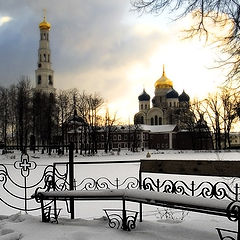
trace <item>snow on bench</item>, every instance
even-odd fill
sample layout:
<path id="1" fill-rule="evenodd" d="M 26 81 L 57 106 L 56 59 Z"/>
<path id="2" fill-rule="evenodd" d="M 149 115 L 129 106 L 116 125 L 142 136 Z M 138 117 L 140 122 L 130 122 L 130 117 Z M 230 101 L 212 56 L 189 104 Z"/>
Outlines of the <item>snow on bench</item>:
<path id="1" fill-rule="evenodd" d="M 54 200 L 65 201 L 74 198 L 74 200 L 122 200 L 154 205 L 171 207 L 176 208 L 184 209 L 199 212 L 201 212 L 226 216 L 226 210 L 229 205 L 232 202 L 228 200 L 208 199 L 174 194 L 168 193 L 163 193 L 151 191 L 142 190 L 134 189 L 116 189 L 112 190 L 108 189 L 106 190 L 100 190 L 80 191 L 82 190 L 62 191 L 39 192 L 36 197 L 42 200 Z"/>

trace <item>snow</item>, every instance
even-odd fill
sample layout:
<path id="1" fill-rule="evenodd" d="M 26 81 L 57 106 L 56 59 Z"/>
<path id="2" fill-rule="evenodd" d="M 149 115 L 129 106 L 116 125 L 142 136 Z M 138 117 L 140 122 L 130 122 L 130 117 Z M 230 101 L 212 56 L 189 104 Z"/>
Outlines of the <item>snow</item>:
<path id="1" fill-rule="evenodd" d="M 131 240 L 199 240 L 205 239 L 212 240 L 220 239 L 215 228 L 217 227 L 233 230 L 237 230 L 237 223 L 229 221 L 226 217 L 189 212 L 184 218 L 178 217 L 179 210 L 170 210 L 170 217 L 166 217 L 165 212 L 169 211 L 164 208 L 148 206 L 144 206 L 143 219 L 143 223 L 137 222 L 137 227 L 130 232 L 126 232 L 119 229 L 113 229 L 108 226 L 108 222 L 102 209 L 105 208 L 116 208 L 116 204 L 109 201 L 92 201 L 77 202 L 75 206 L 77 219 L 73 220 L 69 219 L 69 215 L 63 212 L 60 216 L 59 220 L 59 224 L 43 223 L 41 221 L 40 211 L 27 214 L 10 209 L 5 205 L 0 202 L 0 213 L 6 216 L 0 215 L 0 240 L 40 240 L 44 239 L 55 240 L 88 240 L 97 239 L 102 240 L 111 239 L 118 240 L 122 239 Z M 240 152 L 235 151 L 229 152 L 217 152 L 211 151 L 207 152 L 181 151 L 158 151 L 150 150 L 151 159 L 178 159 L 227 160 L 240 160 Z M 127 166 L 119 164 L 100 165 L 85 165 L 78 168 L 75 173 L 77 173 L 83 177 L 98 177 L 107 172 L 109 178 L 112 174 L 113 180 L 117 173 L 123 176 L 131 175 L 138 171 L 139 165 L 136 163 L 128 163 Z M 120 154 L 108 155 L 99 152 L 97 156 L 87 157 L 76 154 L 75 161 L 81 162 L 102 161 L 117 161 L 122 160 L 126 161 L 133 160 L 146 159 L 146 155 L 148 151 L 135 153 L 125 151 L 121 151 Z M 46 166 L 54 162 L 68 162 L 68 156 L 47 155 L 43 155 L 38 152 L 34 154 L 29 151 L 30 161 L 36 161 L 41 170 Z M 20 153 L 12 153 L 14 154 L 0 155 L 0 163 L 7 165 L 10 174 L 14 180 L 24 181 L 12 170 L 12 164 L 20 159 Z M 35 181 L 40 174 L 37 169 L 31 172 Z M 133 210 L 136 203 L 127 204 L 127 208 Z M 118 203 L 119 209 L 122 204 Z"/>
<path id="2" fill-rule="evenodd" d="M 175 194 L 150 191 L 135 189 L 108 189 L 104 190 L 93 190 L 85 191 L 87 190 L 81 191 L 82 190 L 62 191 L 38 192 L 46 199 L 54 200 L 54 198 L 61 199 L 72 197 L 79 200 L 95 200 L 93 199 L 102 200 L 110 200 L 108 199 L 116 200 L 120 200 L 125 199 L 129 201 L 135 201 L 143 203 L 161 204 L 168 203 L 172 205 L 187 206 L 191 207 L 195 209 L 212 209 L 217 211 L 224 212 L 227 208 L 231 201 L 225 200 L 212 199 L 208 199 L 200 197 L 195 197 Z"/>
<path id="3" fill-rule="evenodd" d="M 203 239 L 214 240 L 218 239 L 217 233 L 215 229 L 216 225 L 218 227 L 231 228 L 229 221 L 223 221 L 223 217 L 199 218 L 200 214 L 196 215 L 190 213 L 187 218 L 181 221 L 177 220 L 173 220 L 145 221 L 141 223 L 137 223 L 137 227 L 130 232 L 126 232 L 119 229 L 111 229 L 108 225 L 106 218 L 102 217 L 97 219 L 90 220 L 78 219 L 73 220 L 67 219 L 60 219 L 59 224 L 42 223 L 40 217 L 39 217 L 18 213 L 8 217 L 5 219 L 0 220 L 0 240 L 41 240 L 45 239 L 52 240 L 108 240 L 112 239 L 117 240 L 125 239 L 126 240 L 201 240 Z"/>
<path id="4" fill-rule="evenodd" d="M 176 127 L 176 125 L 146 125 L 142 124 L 141 123 L 140 128 L 146 131 L 149 131 L 153 133 L 166 133 L 173 132 Z"/>

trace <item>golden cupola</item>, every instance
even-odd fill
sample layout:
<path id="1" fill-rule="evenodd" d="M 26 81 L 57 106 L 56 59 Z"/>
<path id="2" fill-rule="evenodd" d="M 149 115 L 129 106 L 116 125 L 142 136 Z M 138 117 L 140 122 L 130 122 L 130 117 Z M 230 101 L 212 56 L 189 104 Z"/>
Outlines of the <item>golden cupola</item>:
<path id="1" fill-rule="evenodd" d="M 167 78 L 165 74 L 165 69 L 163 64 L 163 72 L 161 78 L 159 79 L 155 82 L 155 89 L 164 88 L 172 88 L 173 86 L 173 85 L 172 81 L 168 78 Z"/>
<path id="2" fill-rule="evenodd" d="M 50 23 L 46 21 L 46 18 L 45 15 L 43 20 L 39 25 L 40 30 L 50 30 L 51 26 L 51 24 Z"/>

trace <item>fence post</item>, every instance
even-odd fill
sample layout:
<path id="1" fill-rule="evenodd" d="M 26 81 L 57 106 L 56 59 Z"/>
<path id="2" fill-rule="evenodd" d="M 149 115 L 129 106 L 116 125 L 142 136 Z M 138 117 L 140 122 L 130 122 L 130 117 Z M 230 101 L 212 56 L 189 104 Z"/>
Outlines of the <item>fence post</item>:
<path id="1" fill-rule="evenodd" d="M 195 196 L 195 185 L 194 181 L 192 181 L 191 186 L 192 196 Z"/>
<path id="2" fill-rule="evenodd" d="M 69 146 L 69 188 L 70 190 L 74 190 L 74 144 L 72 141 Z M 71 219 L 74 219 L 74 199 L 72 198 L 70 198 L 70 207 Z"/>
<path id="3" fill-rule="evenodd" d="M 142 203 L 139 203 L 139 218 L 140 216 L 139 221 L 142 222 L 143 220 L 143 215 L 142 217 L 143 213 L 143 208 Z M 142 176 L 141 167 L 140 165 L 139 174 L 139 188 L 141 191 L 142 187 Z M 140 163 L 141 165 L 141 162 Z"/>
<path id="4" fill-rule="evenodd" d="M 235 201 L 238 201 L 239 197 L 238 196 L 239 192 L 238 191 L 239 188 L 238 183 L 236 183 L 235 188 Z"/>

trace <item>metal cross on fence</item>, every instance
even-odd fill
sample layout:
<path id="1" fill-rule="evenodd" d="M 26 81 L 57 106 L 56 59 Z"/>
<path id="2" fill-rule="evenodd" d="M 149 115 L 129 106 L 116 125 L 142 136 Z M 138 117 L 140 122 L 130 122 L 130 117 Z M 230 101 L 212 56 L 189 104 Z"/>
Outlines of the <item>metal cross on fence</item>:
<path id="1" fill-rule="evenodd" d="M 32 170 L 36 168 L 37 164 L 35 162 L 31 161 L 29 161 L 29 155 L 27 154 L 23 154 L 21 155 L 21 159 L 20 161 L 16 161 L 14 164 L 14 166 L 16 169 L 20 169 L 21 171 L 21 175 L 24 177 L 28 177 L 30 172 L 30 170 Z"/>

